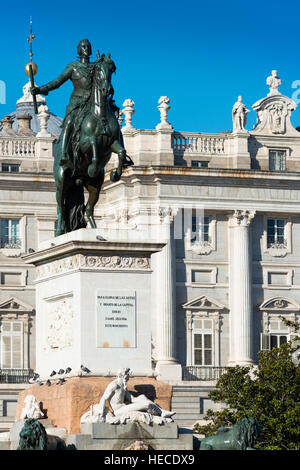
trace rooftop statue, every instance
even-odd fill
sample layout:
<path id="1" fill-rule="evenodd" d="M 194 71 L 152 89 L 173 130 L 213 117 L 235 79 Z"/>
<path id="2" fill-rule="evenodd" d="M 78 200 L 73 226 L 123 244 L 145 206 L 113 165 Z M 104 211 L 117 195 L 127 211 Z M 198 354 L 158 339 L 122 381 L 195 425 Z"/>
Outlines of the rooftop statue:
<path id="1" fill-rule="evenodd" d="M 280 94 L 280 93 L 278 90 L 278 89 L 282 82 L 280 78 L 279 79 L 277 70 L 272 70 L 272 75 L 268 77 L 267 78 L 267 85 L 269 86 L 270 90 L 269 94 L 267 95 L 270 96 Z"/>
<path id="2" fill-rule="evenodd" d="M 237 101 L 233 106 L 232 112 L 233 126 L 233 132 L 245 132 L 245 128 L 247 120 L 247 114 L 250 112 L 242 102 L 242 96 L 239 96 Z"/>
<path id="3" fill-rule="evenodd" d="M 96 228 L 94 217 L 94 208 L 99 198 L 100 191 L 104 178 L 104 169 L 110 158 L 112 152 L 117 153 L 119 162 L 118 167 L 111 171 L 110 177 L 111 181 L 116 182 L 121 178 L 122 169 L 134 164 L 126 153 L 120 128 L 116 115 L 118 109 L 113 100 L 114 90 L 111 83 L 111 78 L 116 69 L 115 63 L 111 60 L 110 54 L 97 54 L 97 60 L 92 64 L 89 59 L 92 52 L 91 45 L 87 38 L 79 42 L 77 49 L 79 61 L 70 62 L 59 77 L 40 87 L 32 86 L 31 91 L 34 96 L 39 94 L 46 95 L 70 79 L 73 83 L 74 89 L 67 107 L 61 134 L 55 146 L 54 175 L 57 188 L 56 194 L 58 219 L 56 236 L 81 228 L 86 227 L 85 212 L 92 228 Z M 84 205 L 84 186 L 89 193 L 88 202 Z"/>

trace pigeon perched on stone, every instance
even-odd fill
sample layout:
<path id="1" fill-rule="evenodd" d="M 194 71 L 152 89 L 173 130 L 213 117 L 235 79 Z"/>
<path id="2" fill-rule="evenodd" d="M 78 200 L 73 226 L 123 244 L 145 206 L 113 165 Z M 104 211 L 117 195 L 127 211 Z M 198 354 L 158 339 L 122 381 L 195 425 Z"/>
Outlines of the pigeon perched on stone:
<path id="1" fill-rule="evenodd" d="M 37 380 L 40 376 L 38 373 L 34 372 L 33 376 L 33 380 Z"/>
<path id="2" fill-rule="evenodd" d="M 97 235 L 96 238 L 98 241 L 106 241 L 106 239 L 100 235 Z"/>
<path id="3" fill-rule="evenodd" d="M 86 367 L 82 365 L 81 364 L 81 369 L 83 372 L 90 373 L 91 371 Z"/>
<path id="4" fill-rule="evenodd" d="M 61 375 L 65 373 L 66 372 L 62 369 L 61 368 L 58 372 L 58 374 L 60 374 Z"/>
<path id="5" fill-rule="evenodd" d="M 67 367 L 65 372 L 68 374 L 69 373 L 70 373 L 72 369 L 69 367 Z"/>
<path id="6" fill-rule="evenodd" d="M 48 379 L 46 382 L 47 387 L 48 386 L 51 386 L 51 381 Z"/>
<path id="7" fill-rule="evenodd" d="M 28 252 L 30 253 L 34 253 L 36 251 L 34 249 L 30 248 L 29 248 Z"/>
<path id="8" fill-rule="evenodd" d="M 37 385 L 39 386 L 43 385 L 43 382 L 41 381 L 37 381 Z"/>
<path id="9" fill-rule="evenodd" d="M 65 381 L 65 379 L 64 378 L 60 378 L 57 383 L 58 385 L 62 385 Z"/>
<path id="10" fill-rule="evenodd" d="M 53 370 L 50 375 L 51 378 L 53 376 L 56 375 L 56 371 Z"/>

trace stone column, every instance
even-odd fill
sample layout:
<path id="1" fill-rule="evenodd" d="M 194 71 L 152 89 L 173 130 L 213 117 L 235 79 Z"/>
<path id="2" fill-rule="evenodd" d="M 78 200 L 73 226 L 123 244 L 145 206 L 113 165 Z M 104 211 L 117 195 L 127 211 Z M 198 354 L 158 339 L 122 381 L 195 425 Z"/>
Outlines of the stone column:
<path id="1" fill-rule="evenodd" d="M 253 363 L 252 352 L 252 289 L 251 266 L 252 265 L 249 228 L 256 211 L 251 210 L 236 210 L 229 221 L 229 273 L 230 285 L 229 289 L 230 295 L 230 355 L 228 365 L 233 366 L 238 365 L 249 365 Z"/>
<path id="2" fill-rule="evenodd" d="M 157 360 L 157 366 L 158 378 L 161 380 L 181 380 L 181 367 L 176 360 L 176 270 L 176 264 L 173 226 L 174 216 L 174 212 L 168 208 L 161 208 L 159 212 L 160 220 L 160 232 L 161 238 L 166 244 L 159 255 L 157 270 L 156 274 L 157 290 L 157 347 L 158 351 Z"/>

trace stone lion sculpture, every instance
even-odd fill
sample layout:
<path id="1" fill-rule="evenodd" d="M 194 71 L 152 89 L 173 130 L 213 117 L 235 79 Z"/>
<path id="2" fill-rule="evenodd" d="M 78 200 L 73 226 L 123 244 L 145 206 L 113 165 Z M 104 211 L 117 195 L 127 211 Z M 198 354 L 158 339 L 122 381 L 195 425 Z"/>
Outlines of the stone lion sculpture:
<path id="1" fill-rule="evenodd" d="M 46 431 L 43 425 L 37 420 L 33 418 L 30 418 L 26 420 L 24 425 L 20 432 L 19 437 L 20 437 L 19 441 L 19 445 L 17 450 L 47 450 L 47 444 L 48 440 Z"/>
<path id="2" fill-rule="evenodd" d="M 200 450 L 255 450 L 254 445 L 257 438 L 262 429 L 258 422 L 253 418 L 243 418 L 227 430 L 220 430 L 217 434 L 207 437 L 200 442 Z"/>

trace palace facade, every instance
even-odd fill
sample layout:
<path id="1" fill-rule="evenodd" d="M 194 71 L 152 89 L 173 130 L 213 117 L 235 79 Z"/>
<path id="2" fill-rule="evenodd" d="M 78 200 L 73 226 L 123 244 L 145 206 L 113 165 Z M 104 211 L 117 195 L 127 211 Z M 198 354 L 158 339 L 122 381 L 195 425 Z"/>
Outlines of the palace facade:
<path id="1" fill-rule="evenodd" d="M 112 183 L 106 178 L 95 213 L 98 225 L 106 236 L 113 230 L 134 234 L 134 239 L 145 240 L 149 238 L 165 243 L 163 250 L 152 257 L 151 306 L 152 362 L 159 379 L 172 383 L 177 394 L 173 402 L 180 423 L 190 424 L 200 417 L 210 404 L 207 395 L 227 366 L 256 364 L 259 350 L 271 349 L 293 338 L 294 332 L 282 322 L 281 316 L 294 321 L 300 315 L 300 133 L 291 124 L 290 117 L 297 104 L 279 92 L 280 79 L 273 73 L 268 79 L 269 93 L 252 106 L 257 115 L 257 122 L 252 130 L 246 130 L 247 109 L 240 96 L 232 108 L 233 130 L 216 134 L 179 132 L 168 122 L 169 99 L 161 96 L 159 103 L 160 121 L 155 129 L 136 129 L 133 125 L 134 101 L 125 99 L 122 114 L 119 118 L 127 151 L 135 165 L 127 169 L 118 183 Z M 55 183 L 52 172 L 54 143 L 60 132 L 61 119 L 49 112 L 44 98 L 38 96 L 39 116 L 35 116 L 28 82 L 24 87 L 15 111 L 3 118 L 0 134 L 0 320 L 0 425 L 4 431 L 14 417 L 18 391 L 26 387 L 35 365 L 35 267 L 24 263 L 22 256 L 39 249 L 39 244 L 54 236 L 56 221 Z M 198 402 L 188 416 L 179 403 L 184 392 Z M 115 167 L 117 155 L 113 155 L 108 168 Z"/>

